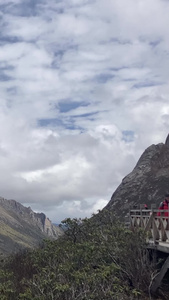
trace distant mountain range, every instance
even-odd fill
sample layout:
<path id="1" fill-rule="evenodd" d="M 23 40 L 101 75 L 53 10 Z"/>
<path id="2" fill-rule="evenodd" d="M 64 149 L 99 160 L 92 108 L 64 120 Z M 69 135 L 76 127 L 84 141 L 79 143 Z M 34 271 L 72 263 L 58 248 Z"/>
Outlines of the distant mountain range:
<path id="1" fill-rule="evenodd" d="M 147 204 L 149 208 L 154 204 L 158 205 L 164 198 L 164 194 L 169 192 L 169 135 L 166 140 L 165 144 L 162 143 L 148 147 L 141 156 L 132 172 L 125 177 L 122 182 L 113 194 L 110 201 L 104 209 L 112 210 L 123 219 L 129 211 L 130 207 L 134 205 Z M 56 225 L 51 223 L 51 221 L 42 213 L 34 213 L 30 207 L 27 208 L 14 200 L 7 200 L 0 197 L 0 254 L 8 254 L 19 251 L 19 249 L 36 247 L 45 238 L 49 238 L 56 239 L 63 234 L 63 229 Z"/>
<path id="2" fill-rule="evenodd" d="M 59 227 L 51 223 L 44 213 L 34 213 L 30 207 L 25 207 L 17 201 L 13 200 L 7 200 L 1 197 L 0 198 L 0 254 L 4 255 L 12 253 L 17 252 L 21 249 L 28 248 L 32 248 L 37 246 L 41 243 L 43 239 L 47 238 L 56 239 L 63 234 L 63 230 Z"/>

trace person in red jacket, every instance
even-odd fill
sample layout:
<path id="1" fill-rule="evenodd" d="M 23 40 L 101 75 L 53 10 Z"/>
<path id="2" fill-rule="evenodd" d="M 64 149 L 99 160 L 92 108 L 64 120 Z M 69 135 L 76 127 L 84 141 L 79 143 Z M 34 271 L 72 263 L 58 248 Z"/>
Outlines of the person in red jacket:
<path id="1" fill-rule="evenodd" d="M 157 214 L 157 216 L 161 216 L 161 214 L 160 210 L 168 210 L 168 211 L 166 211 L 164 212 L 164 216 L 167 217 L 169 216 L 169 197 L 169 193 L 165 194 L 165 198 L 164 201 L 161 202 L 159 208 L 158 207 L 159 211 Z"/>

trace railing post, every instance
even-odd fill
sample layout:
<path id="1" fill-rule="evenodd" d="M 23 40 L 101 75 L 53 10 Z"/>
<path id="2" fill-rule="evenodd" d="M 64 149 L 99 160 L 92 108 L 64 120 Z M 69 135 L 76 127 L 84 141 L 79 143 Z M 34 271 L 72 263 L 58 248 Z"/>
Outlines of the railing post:
<path id="1" fill-rule="evenodd" d="M 152 228 L 153 232 L 153 240 L 155 244 L 156 240 L 159 240 L 160 237 L 158 228 L 157 227 L 154 216 L 154 211 L 153 214 L 153 224 Z"/>

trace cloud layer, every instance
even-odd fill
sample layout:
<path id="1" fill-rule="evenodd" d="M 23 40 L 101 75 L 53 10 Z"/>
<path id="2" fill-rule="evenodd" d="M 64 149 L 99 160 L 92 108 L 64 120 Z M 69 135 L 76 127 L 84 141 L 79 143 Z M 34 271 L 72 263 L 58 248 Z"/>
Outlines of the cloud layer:
<path id="1" fill-rule="evenodd" d="M 1 26 L 0 43 L 0 168 L 1 172 L 0 195 L 8 199 L 13 198 L 25 205 L 30 205 L 35 211 L 43 211 L 55 222 L 59 222 L 66 217 L 85 217 L 105 206 L 121 179 L 131 171 L 144 149 L 153 143 L 165 142 L 169 126 L 169 62 L 168 55 L 169 39 L 168 30 L 169 22 L 168 18 L 169 2 L 162 0 L 121 0 L 67 0 L 63 1 L 45 0 L 14 0 L 0 0 L 0 22 Z"/>

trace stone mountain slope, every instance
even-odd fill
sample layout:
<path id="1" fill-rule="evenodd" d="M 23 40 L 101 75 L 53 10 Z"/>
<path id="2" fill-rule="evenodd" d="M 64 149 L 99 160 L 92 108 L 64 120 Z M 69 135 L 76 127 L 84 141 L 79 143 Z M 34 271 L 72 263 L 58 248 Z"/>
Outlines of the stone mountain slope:
<path id="1" fill-rule="evenodd" d="M 165 144 L 162 143 L 148 147 L 141 156 L 133 171 L 124 178 L 119 186 L 113 194 L 110 201 L 105 208 L 108 209 L 112 209 L 120 216 L 124 217 L 129 210 L 130 206 L 141 204 L 147 204 L 150 208 L 152 204 L 156 204 L 158 208 L 160 202 L 164 199 L 164 194 L 169 191 L 169 141 L 168 136 Z"/>
<path id="2" fill-rule="evenodd" d="M 28 208 L 19 203 L 14 200 L 7 200 L 3 198 L 0 198 L 0 254 L 7 254 L 15 252 L 23 248 L 31 248 L 37 246 L 45 238 L 52 238 L 56 239 L 62 234 L 62 230 L 58 227 L 52 224 L 50 220 L 42 213 L 36 213 L 32 211 L 30 207 Z"/>

